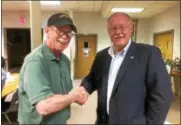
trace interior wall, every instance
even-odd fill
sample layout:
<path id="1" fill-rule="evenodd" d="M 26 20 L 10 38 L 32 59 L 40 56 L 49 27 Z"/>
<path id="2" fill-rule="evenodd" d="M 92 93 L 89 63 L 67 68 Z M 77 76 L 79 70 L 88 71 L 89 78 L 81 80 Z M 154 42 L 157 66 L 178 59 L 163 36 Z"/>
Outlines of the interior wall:
<path id="1" fill-rule="evenodd" d="M 180 57 L 180 4 L 177 5 L 170 9 L 160 14 L 153 17 L 150 22 L 150 34 L 157 33 L 155 32 L 160 32 L 169 30 L 174 29 L 174 34 L 173 55 L 173 60 L 176 57 Z M 153 37 L 150 37 L 150 42 L 153 42 Z"/>
<path id="2" fill-rule="evenodd" d="M 145 19 L 139 19 L 137 25 L 137 27 L 136 42 L 140 43 L 153 44 L 153 34 L 159 32 L 167 30 L 174 29 L 174 39 L 173 58 L 178 57 L 180 57 L 180 5 L 176 5 L 176 6 L 165 11 L 153 17 Z M 97 34 L 98 37 L 97 42 L 97 51 L 99 51 L 107 47 L 112 44 L 111 43 L 107 32 L 107 19 L 102 17 L 99 13 L 85 12 L 73 12 L 73 18 L 74 22 L 77 27 L 78 31 L 78 33 L 83 34 Z M 29 23 L 29 12 L 24 11 L 20 12 L 13 12 L 3 11 L 2 14 L 2 29 L 5 28 L 28 28 L 30 27 Z M 75 38 L 73 38 L 72 42 L 71 42 L 69 47 L 66 49 L 64 53 L 69 57 L 67 58 L 72 58 L 72 60 L 74 60 L 75 54 Z M 42 27 L 43 29 L 46 25 L 47 20 L 50 15 L 57 12 L 42 12 Z M 1 41 L 4 42 L 4 49 L 3 54 L 6 58 L 7 52 L 5 51 L 6 43 L 5 33 L 3 31 L 1 36 L 5 38 Z M 19 17 L 22 16 L 26 19 L 24 24 L 20 24 L 19 21 Z"/>
<path id="3" fill-rule="evenodd" d="M 101 17 L 99 13 L 92 13 L 80 12 L 77 12 L 73 13 L 74 17 L 73 16 L 75 24 L 76 25 L 78 29 L 78 33 L 83 34 L 97 34 L 98 36 L 97 51 L 101 50 L 101 49 L 106 47 L 110 45 L 110 41 L 108 36 L 107 33 L 107 20 Z M 30 28 L 29 12 L 24 11 L 20 12 L 13 12 L 3 11 L 2 14 L 2 28 Z M 42 27 L 43 29 L 46 25 L 48 17 L 52 14 L 57 12 L 43 12 L 42 15 Z M 22 16 L 25 18 L 25 22 L 24 24 L 20 24 L 19 21 L 19 17 Z"/>
<path id="4" fill-rule="evenodd" d="M 139 19 L 137 24 L 137 28 L 136 41 L 138 43 L 143 43 L 148 44 L 149 42 L 149 27 L 150 29 L 149 22 L 150 24 L 149 19 Z"/>
<path id="5" fill-rule="evenodd" d="M 139 19 L 138 23 L 137 36 L 137 42 L 139 42 L 153 45 L 153 34 L 156 33 L 174 29 L 174 39 L 173 44 L 174 42 L 173 49 L 173 59 L 176 57 L 180 57 L 180 6 L 179 4 L 159 14 L 147 19 Z"/>

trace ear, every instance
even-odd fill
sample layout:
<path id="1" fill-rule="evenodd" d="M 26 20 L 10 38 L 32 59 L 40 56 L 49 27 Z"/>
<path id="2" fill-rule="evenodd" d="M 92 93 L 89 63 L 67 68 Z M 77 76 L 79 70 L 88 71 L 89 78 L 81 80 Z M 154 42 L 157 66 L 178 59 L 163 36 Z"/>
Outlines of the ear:
<path id="1" fill-rule="evenodd" d="M 50 27 L 46 26 L 44 30 L 45 30 L 46 38 L 47 40 L 49 37 L 50 31 L 51 33 Z"/>
<path id="2" fill-rule="evenodd" d="M 109 22 L 107 25 L 107 32 L 110 37 L 110 35 L 111 33 L 109 27 Z"/>
<path id="3" fill-rule="evenodd" d="M 133 28 L 134 26 L 133 22 L 131 22 L 131 32 L 133 32 Z"/>
<path id="4" fill-rule="evenodd" d="M 50 27 L 46 26 L 45 28 L 45 32 L 47 35 L 50 31 Z"/>

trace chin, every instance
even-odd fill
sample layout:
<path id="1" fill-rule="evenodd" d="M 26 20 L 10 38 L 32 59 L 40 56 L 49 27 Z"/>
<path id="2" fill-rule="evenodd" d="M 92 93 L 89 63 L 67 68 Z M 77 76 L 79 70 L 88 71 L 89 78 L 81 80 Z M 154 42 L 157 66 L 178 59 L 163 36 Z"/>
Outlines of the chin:
<path id="1" fill-rule="evenodd" d="M 67 48 L 65 47 L 60 47 L 62 48 L 57 48 L 57 50 L 61 52 L 65 50 Z"/>
<path id="2" fill-rule="evenodd" d="M 119 46 L 123 46 L 127 44 L 128 42 L 124 39 L 122 40 L 116 40 L 114 41 L 114 45 Z"/>

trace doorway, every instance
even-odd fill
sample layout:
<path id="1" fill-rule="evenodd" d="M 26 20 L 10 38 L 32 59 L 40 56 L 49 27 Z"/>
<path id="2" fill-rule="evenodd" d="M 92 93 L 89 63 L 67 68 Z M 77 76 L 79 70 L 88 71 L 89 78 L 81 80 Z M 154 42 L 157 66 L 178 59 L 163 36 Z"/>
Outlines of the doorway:
<path id="1" fill-rule="evenodd" d="M 18 69 L 22 66 L 24 58 L 29 52 L 30 54 L 31 49 L 30 30 L 29 28 L 22 28 L 24 29 L 16 28 L 6 28 L 7 40 L 7 47 L 8 63 L 8 68 L 9 70 Z"/>
<path id="2" fill-rule="evenodd" d="M 165 60 L 170 59 L 172 60 L 173 52 L 173 46 L 174 34 L 174 30 L 171 30 L 162 32 L 158 33 L 155 33 L 154 36 L 154 45 L 158 47 L 161 51 L 163 59 Z"/>
<path id="3" fill-rule="evenodd" d="M 90 70 L 96 54 L 97 37 L 96 33 L 94 36 L 94 34 L 92 35 L 76 35 L 76 48 L 75 63 L 75 67 L 74 65 L 75 69 L 74 78 L 84 78 L 87 74 L 88 76 L 88 74 Z"/>

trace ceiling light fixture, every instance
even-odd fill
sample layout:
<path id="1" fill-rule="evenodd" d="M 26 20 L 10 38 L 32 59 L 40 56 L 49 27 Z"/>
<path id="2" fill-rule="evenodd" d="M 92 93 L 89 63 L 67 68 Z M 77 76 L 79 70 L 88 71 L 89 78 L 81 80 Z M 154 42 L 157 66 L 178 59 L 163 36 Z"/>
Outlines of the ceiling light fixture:
<path id="1" fill-rule="evenodd" d="M 144 8 L 112 8 L 112 11 L 110 12 L 126 12 L 135 13 L 140 12 L 144 10 Z"/>
<path id="2" fill-rule="evenodd" d="M 61 1 L 40 1 L 41 6 L 42 5 L 47 5 L 45 6 L 50 5 L 60 5 L 61 3 Z M 29 3 L 33 1 L 28 1 Z"/>
<path id="3" fill-rule="evenodd" d="M 40 4 L 43 5 L 60 5 L 62 3 L 59 1 L 40 1 Z"/>

